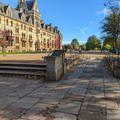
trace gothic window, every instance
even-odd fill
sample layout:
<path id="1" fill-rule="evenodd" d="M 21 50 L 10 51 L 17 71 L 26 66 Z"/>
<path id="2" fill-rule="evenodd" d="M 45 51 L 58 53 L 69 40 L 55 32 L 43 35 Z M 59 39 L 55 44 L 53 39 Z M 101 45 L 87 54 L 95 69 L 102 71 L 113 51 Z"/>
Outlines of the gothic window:
<path id="1" fill-rule="evenodd" d="M 22 39 L 25 39 L 25 35 L 26 34 L 22 33 Z"/>
<path id="2" fill-rule="evenodd" d="M 7 18 L 6 23 L 8 26 L 8 20 Z"/>
<path id="3" fill-rule="evenodd" d="M 24 41 L 22 41 L 22 47 L 26 47 L 26 42 Z"/>
<path id="4" fill-rule="evenodd" d="M 42 39 L 42 35 L 41 33 L 41 37 Z"/>
<path id="5" fill-rule="evenodd" d="M 10 32 L 10 36 L 12 36 L 13 32 L 11 30 Z"/>
<path id="6" fill-rule="evenodd" d="M 19 26 L 17 22 L 15 29 L 16 33 L 19 33 Z"/>
<path id="7" fill-rule="evenodd" d="M 16 37 L 16 43 L 19 43 L 19 37 Z"/>
<path id="8" fill-rule="evenodd" d="M 29 35 L 29 40 L 32 40 L 32 35 Z"/>
<path id="9" fill-rule="evenodd" d="M 29 47 L 32 47 L 32 42 L 29 42 Z"/>
<path id="10" fill-rule="evenodd" d="M 23 29 L 23 25 L 21 23 L 21 29 Z"/>
<path id="11" fill-rule="evenodd" d="M 8 43 L 9 46 L 13 46 L 13 41 L 9 40 Z"/>
<path id="12" fill-rule="evenodd" d="M 48 49 L 50 47 L 49 40 L 48 38 L 47 45 Z"/>
<path id="13" fill-rule="evenodd" d="M 42 46 L 42 42 L 41 40 L 41 44 Z"/>
<path id="14" fill-rule="evenodd" d="M 24 26 L 24 30 L 26 30 L 26 26 Z"/>
<path id="15" fill-rule="evenodd" d="M 46 43 L 46 39 L 44 39 L 44 43 Z"/>
<path id="16" fill-rule="evenodd" d="M 46 39 L 44 39 L 43 43 L 44 41 L 44 49 L 46 46 Z"/>
<path id="17" fill-rule="evenodd" d="M 11 21 L 11 25 L 13 28 L 13 21 Z"/>
<path id="18" fill-rule="evenodd" d="M 19 46 L 16 46 L 16 50 L 19 50 Z"/>
<path id="19" fill-rule="evenodd" d="M 44 31 L 43 35 L 45 36 L 46 34 Z"/>
<path id="20" fill-rule="evenodd" d="M 52 48 L 54 48 L 54 40 L 52 40 Z"/>
<path id="21" fill-rule="evenodd" d="M 32 32 L 32 28 L 30 27 L 29 26 L 29 31 Z"/>

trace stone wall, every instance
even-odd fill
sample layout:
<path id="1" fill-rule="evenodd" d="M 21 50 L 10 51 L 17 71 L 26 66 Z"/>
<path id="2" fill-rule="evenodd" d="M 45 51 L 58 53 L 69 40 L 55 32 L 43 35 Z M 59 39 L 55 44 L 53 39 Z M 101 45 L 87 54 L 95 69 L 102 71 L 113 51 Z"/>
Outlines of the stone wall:
<path id="1" fill-rule="evenodd" d="M 64 73 L 65 73 L 72 67 L 77 64 L 78 64 L 79 61 L 82 60 L 81 55 L 79 54 L 75 55 L 74 54 L 71 58 L 65 59 L 64 64 Z"/>
<path id="2" fill-rule="evenodd" d="M 47 65 L 47 70 L 46 79 L 49 81 L 56 81 L 60 79 L 70 68 L 76 64 L 81 60 L 81 56 L 79 54 L 74 56 L 75 57 L 69 58 L 71 59 L 67 59 L 66 60 L 64 51 L 58 50 L 54 52 L 53 55 L 45 57 Z"/>

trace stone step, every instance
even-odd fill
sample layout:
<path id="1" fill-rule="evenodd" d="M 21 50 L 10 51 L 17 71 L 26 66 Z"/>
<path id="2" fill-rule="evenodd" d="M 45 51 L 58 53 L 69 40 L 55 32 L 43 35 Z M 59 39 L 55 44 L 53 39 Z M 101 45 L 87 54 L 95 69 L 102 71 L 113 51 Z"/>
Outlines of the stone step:
<path id="1" fill-rule="evenodd" d="M 37 67 L 25 66 L 26 67 L 20 66 L 14 66 L 10 65 L 12 66 L 0 66 L 0 72 L 1 70 L 5 70 L 18 71 L 27 71 L 30 72 L 28 71 L 39 72 L 46 72 L 46 68 L 44 67 Z"/>
<path id="2" fill-rule="evenodd" d="M 32 72 L 18 71 L 5 70 L 1 70 L 0 73 L 0 75 L 7 77 L 12 77 L 10 76 L 15 77 L 22 77 L 26 78 L 39 79 L 47 77 L 45 76 L 47 75 L 43 72 Z"/>
<path id="3" fill-rule="evenodd" d="M 15 66 L 28 67 L 41 67 L 46 68 L 46 63 L 31 63 L 17 62 L 0 62 L 0 66 Z"/>

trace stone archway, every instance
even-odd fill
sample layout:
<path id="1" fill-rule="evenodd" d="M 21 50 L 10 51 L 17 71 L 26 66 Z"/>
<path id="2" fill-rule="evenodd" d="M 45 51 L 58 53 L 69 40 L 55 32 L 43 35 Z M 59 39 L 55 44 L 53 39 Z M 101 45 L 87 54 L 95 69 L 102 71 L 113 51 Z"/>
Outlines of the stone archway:
<path id="1" fill-rule="evenodd" d="M 35 46 L 35 51 L 40 51 L 40 42 L 38 41 L 36 41 Z"/>

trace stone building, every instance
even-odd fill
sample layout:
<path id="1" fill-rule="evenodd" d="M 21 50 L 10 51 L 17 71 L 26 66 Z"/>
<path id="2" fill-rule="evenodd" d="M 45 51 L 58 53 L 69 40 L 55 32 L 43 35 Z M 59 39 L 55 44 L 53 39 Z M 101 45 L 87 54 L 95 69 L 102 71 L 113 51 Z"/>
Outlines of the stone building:
<path id="1" fill-rule="evenodd" d="M 0 31 L 7 31 L 11 37 L 12 39 L 13 40 L 8 40 L 8 45 L 6 49 L 6 51 L 10 52 L 14 52 L 33 51 L 39 51 L 45 49 L 48 51 L 50 50 L 61 49 L 62 49 L 62 36 L 60 32 L 57 27 L 52 27 L 52 24 L 44 24 L 43 20 L 41 20 L 41 16 L 39 12 L 38 7 L 37 0 L 31 0 L 27 1 L 23 0 L 19 0 L 17 7 L 18 8 L 12 8 L 8 5 L 6 5 L 0 2 Z"/>

